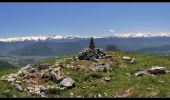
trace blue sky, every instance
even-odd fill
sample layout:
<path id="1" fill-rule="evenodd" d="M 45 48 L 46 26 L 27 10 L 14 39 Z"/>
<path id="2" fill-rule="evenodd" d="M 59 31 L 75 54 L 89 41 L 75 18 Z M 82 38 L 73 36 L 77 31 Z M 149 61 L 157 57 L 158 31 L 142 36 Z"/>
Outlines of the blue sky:
<path id="1" fill-rule="evenodd" d="M 54 3 L 0 3 L 0 38 L 9 37 L 21 36 L 44 35 L 52 34 L 65 35 L 84 35 L 82 36 L 91 35 L 99 35 L 97 36 L 106 35 L 113 35 L 111 34 L 126 32 L 124 33 L 133 32 L 170 32 L 170 3 L 101 3 L 103 2 L 97 3 L 59 3 Z"/>

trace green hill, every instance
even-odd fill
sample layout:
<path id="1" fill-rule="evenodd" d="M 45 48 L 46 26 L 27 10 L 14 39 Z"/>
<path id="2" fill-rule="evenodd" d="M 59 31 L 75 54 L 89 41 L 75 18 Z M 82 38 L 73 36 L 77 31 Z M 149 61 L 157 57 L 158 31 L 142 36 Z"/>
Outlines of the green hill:
<path id="1" fill-rule="evenodd" d="M 170 79 L 170 74 L 154 75 L 156 76 L 145 75 L 141 77 L 137 77 L 133 75 L 137 70 L 142 69 L 147 69 L 152 67 L 153 66 L 162 66 L 166 68 L 168 70 L 170 70 L 170 57 L 161 56 L 147 55 L 133 53 L 125 52 L 108 52 L 108 54 L 112 55 L 113 59 L 116 64 L 111 65 L 112 71 L 105 73 L 107 72 L 92 72 L 78 71 L 73 69 L 69 69 L 65 66 L 61 65 L 64 72 L 65 73 L 70 77 L 76 81 L 76 86 L 65 91 L 60 94 L 49 94 L 48 97 L 170 97 L 170 90 L 169 86 L 170 82 L 169 77 Z M 14 90 L 16 89 L 9 84 L 6 84 L 1 82 L 5 86 L 0 86 L 0 96 L 7 97 L 15 97 L 13 96 L 22 97 L 27 97 L 25 92 L 18 92 Z M 65 56 L 49 60 L 46 60 L 40 63 L 46 64 L 45 63 L 53 65 L 56 61 L 60 60 L 61 61 L 65 59 L 73 57 L 75 55 L 71 55 L 69 56 Z M 136 58 L 137 62 L 136 64 L 131 64 L 128 62 L 122 60 L 122 56 L 127 56 Z M 112 77 L 111 78 L 111 80 L 107 82 L 102 82 L 99 80 L 106 76 Z M 3 92 L 8 89 L 11 89 L 11 92 L 8 94 L 4 94 Z M 86 64 L 84 63 L 78 62 L 77 64 Z M 50 82 L 49 82 L 50 85 L 55 84 Z M 35 68 L 37 64 L 35 64 Z"/>
<path id="2" fill-rule="evenodd" d="M 0 62 L 0 70 L 13 68 L 15 67 L 7 62 L 1 61 Z"/>
<path id="3" fill-rule="evenodd" d="M 26 56 L 58 56 L 65 55 L 69 54 L 76 53 L 80 50 L 82 49 L 80 45 L 77 43 L 71 43 L 67 42 L 63 43 L 59 43 L 43 42 L 37 42 L 26 46 L 22 48 L 17 49 L 9 52 L 9 54 L 15 55 Z"/>

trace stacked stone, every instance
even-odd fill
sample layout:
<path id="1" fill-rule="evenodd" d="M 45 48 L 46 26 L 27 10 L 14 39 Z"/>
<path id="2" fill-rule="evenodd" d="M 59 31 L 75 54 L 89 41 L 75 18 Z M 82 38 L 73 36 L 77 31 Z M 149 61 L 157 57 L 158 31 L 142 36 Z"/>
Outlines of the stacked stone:
<path id="1" fill-rule="evenodd" d="M 79 53 L 75 58 L 75 60 L 93 60 L 98 59 L 105 58 L 106 54 L 103 50 L 99 48 L 95 48 L 95 44 L 94 43 L 93 38 L 91 38 L 89 48 L 86 48 L 80 52 Z"/>

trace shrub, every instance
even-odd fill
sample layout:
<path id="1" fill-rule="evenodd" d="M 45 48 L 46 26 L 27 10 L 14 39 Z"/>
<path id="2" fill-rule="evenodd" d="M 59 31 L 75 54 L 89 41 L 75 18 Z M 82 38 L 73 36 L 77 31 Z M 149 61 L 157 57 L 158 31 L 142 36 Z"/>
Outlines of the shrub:
<path id="1" fill-rule="evenodd" d="M 61 94 L 61 90 L 58 88 L 50 88 L 49 91 L 50 94 Z"/>
<path id="2" fill-rule="evenodd" d="M 117 46 L 113 44 L 110 44 L 106 46 L 106 51 L 120 51 L 120 50 Z"/>

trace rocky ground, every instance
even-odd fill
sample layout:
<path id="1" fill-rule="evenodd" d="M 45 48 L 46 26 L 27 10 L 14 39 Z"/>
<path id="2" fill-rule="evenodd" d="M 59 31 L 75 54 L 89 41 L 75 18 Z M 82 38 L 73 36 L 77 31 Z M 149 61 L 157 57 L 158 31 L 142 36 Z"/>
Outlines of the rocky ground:
<path id="1" fill-rule="evenodd" d="M 24 94 L 23 97 L 132 97 L 150 97 L 161 96 L 161 93 L 168 94 L 169 93 L 167 89 L 169 83 L 168 78 L 170 68 L 168 67 L 169 63 L 169 59 L 166 58 L 158 59 L 154 57 L 139 55 L 133 55 L 128 56 L 128 54 L 124 53 L 116 53 L 112 52 L 110 53 L 106 53 L 105 57 L 99 59 L 83 60 L 75 60 L 75 56 L 56 59 L 52 61 L 48 61 L 48 63 L 44 63 L 33 65 L 28 65 L 20 69 L 15 73 L 7 74 L 1 77 L 1 81 L 2 81 L 14 87 L 16 92 L 20 94 Z M 3 91 L 4 95 L 13 91 L 9 89 Z"/>
<path id="2" fill-rule="evenodd" d="M 16 88 L 17 91 L 20 92 L 27 92 L 28 95 L 33 96 L 48 97 L 45 95 L 50 93 L 50 91 L 54 91 L 58 90 L 59 91 L 63 91 L 69 88 L 73 88 L 75 85 L 76 81 L 74 80 L 63 72 L 64 69 L 70 69 L 78 71 L 92 72 L 101 71 L 110 72 L 108 71 L 113 70 L 109 67 L 113 64 L 113 60 L 111 57 L 107 57 L 109 58 L 97 59 L 97 63 L 96 61 L 88 60 L 82 60 L 76 61 L 72 58 L 64 59 L 55 61 L 55 64 L 51 65 L 45 64 L 41 64 L 35 67 L 31 65 L 30 64 L 26 66 L 21 68 L 17 73 L 10 73 L 12 74 L 2 76 L 1 79 L 2 81 L 6 81 Z M 104 79 L 105 81 L 109 81 L 110 79 L 110 77 L 105 77 Z M 49 81 L 53 81 L 53 85 L 48 85 Z"/>

